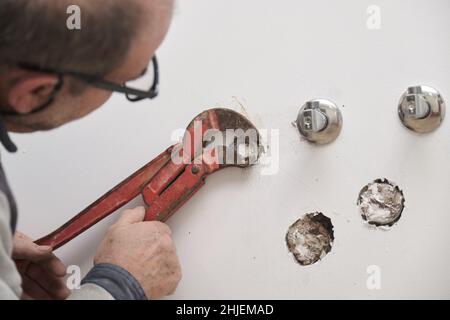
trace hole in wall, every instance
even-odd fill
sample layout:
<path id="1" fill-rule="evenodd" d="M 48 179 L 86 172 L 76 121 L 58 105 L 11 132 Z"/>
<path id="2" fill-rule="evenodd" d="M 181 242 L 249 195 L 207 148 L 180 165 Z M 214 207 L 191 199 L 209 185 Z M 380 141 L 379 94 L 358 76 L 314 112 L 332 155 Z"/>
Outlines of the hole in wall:
<path id="1" fill-rule="evenodd" d="M 390 227 L 400 219 L 404 206 L 405 199 L 402 190 L 394 183 L 386 179 L 378 179 L 361 188 L 357 203 L 360 209 L 362 218 L 370 224 L 379 227 Z"/>
<path id="2" fill-rule="evenodd" d="M 334 238 L 333 226 L 331 222 L 331 219 L 319 212 L 306 214 L 295 222 L 290 226 L 286 235 L 286 241 L 288 249 L 293 255 L 295 259 L 299 264 L 304 266 L 313 264 L 323 258 L 327 253 L 331 251 L 332 245 Z"/>

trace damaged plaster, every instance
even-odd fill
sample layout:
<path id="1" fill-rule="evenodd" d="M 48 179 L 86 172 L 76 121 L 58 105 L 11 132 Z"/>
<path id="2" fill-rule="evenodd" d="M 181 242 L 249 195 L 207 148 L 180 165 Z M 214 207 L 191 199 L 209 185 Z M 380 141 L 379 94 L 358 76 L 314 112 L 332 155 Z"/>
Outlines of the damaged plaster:
<path id="1" fill-rule="evenodd" d="M 331 249 L 334 238 L 333 226 L 330 219 L 319 212 L 307 214 L 295 222 L 290 226 L 286 235 L 286 242 L 289 250 L 293 255 L 297 262 L 302 265 L 310 265 L 322 259 Z"/>
<path id="2" fill-rule="evenodd" d="M 403 193 L 396 184 L 386 179 L 378 179 L 362 188 L 359 195 L 357 203 L 361 211 L 362 218 L 370 224 L 379 227 L 381 226 L 390 227 L 400 219 L 404 206 L 405 199 Z"/>

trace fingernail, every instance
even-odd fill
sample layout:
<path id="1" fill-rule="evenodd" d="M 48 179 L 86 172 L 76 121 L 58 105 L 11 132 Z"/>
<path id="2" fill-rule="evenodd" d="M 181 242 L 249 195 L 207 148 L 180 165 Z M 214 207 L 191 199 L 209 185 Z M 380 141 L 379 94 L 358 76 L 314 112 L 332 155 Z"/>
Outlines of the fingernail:
<path id="1" fill-rule="evenodd" d="M 39 251 L 46 252 L 52 251 L 52 247 L 47 245 L 43 246 L 39 246 L 38 249 Z"/>

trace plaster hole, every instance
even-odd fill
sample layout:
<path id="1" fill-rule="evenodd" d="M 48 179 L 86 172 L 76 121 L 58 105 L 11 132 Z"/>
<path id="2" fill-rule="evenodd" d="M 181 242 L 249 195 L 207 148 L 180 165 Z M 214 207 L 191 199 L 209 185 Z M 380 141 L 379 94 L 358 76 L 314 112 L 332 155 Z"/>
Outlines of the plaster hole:
<path id="1" fill-rule="evenodd" d="M 404 206 L 405 199 L 403 193 L 396 184 L 386 179 L 378 179 L 362 188 L 359 195 L 357 203 L 361 211 L 362 218 L 370 224 L 378 227 L 383 226 L 390 227 L 400 219 Z"/>
<path id="2" fill-rule="evenodd" d="M 311 213 L 305 215 L 290 226 L 286 235 L 286 242 L 289 250 L 300 265 L 310 265 L 322 259 L 331 249 L 334 238 L 333 226 L 330 219 L 319 212 Z"/>

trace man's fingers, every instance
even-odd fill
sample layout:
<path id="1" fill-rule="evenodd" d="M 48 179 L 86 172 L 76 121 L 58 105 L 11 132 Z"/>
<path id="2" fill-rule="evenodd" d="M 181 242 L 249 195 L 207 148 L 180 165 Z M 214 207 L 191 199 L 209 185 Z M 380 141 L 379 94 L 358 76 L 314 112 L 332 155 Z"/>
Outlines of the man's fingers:
<path id="1" fill-rule="evenodd" d="M 32 239 L 28 237 L 28 236 L 23 233 L 19 231 L 16 231 L 14 234 L 14 240 L 18 240 L 16 241 L 23 240 L 27 240 L 32 242 Z"/>
<path id="2" fill-rule="evenodd" d="M 32 239 L 21 233 L 17 232 L 14 237 L 14 247 L 12 256 L 16 261 L 17 268 L 22 276 L 23 282 L 22 286 L 25 294 L 36 299 L 65 299 L 70 293 L 65 283 L 64 278 L 66 274 L 66 269 L 63 263 L 53 254 L 51 246 L 40 246 L 34 243 Z"/>
<path id="3" fill-rule="evenodd" d="M 23 281 L 22 286 L 25 293 L 27 295 L 34 299 L 44 300 L 48 300 L 52 299 L 52 298 L 47 291 L 42 288 L 37 282 L 26 275 L 23 275 Z"/>
<path id="4" fill-rule="evenodd" d="M 70 293 L 65 283 L 64 278 L 56 276 L 52 274 L 47 272 L 43 267 L 37 264 L 31 264 L 27 271 L 26 275 L 30 280 L 34 280 L 40 287 L 41 289 L 45 290 L 50 297 L 54 299 L 65 299 Z"/>
<path id="5" fill-rule="evenodd" d="M 23 259 L 30 260 L 34 262 L 40 261 L 42 260 L 51 258 L 53 256 L 52 252 L 52 248 L 49 246 L 40 246 L 34 243 L 30 240 L 25 239 L 15 240 L 13 255 L 12 255 L 14 259 Z"/>
<path id="6" fill-rule="evenodd" d="M 66 267 L 62 262 L 60 259 L 53 255 L 53 257 L 47 260 L 42 261 L 41 264 L 47 271 L 54 275 L 58 277 L 64 277 L 66 274 Z"/>
<path id="7" fill-rule="evenodd" d="M 122 226 L 137 223 L 143 222 L 145 215 L 145 208 L 142 206 L 133 209 L 129 209 L 124 211 L 122 215 L 119 219 L 114 226 Z M 148 221 L 143 223 L 150 225 L 154 228 L 160 233 L 166 233 L 171 235 L 171 231 L 169 227 L 165 224 L 161 222 L 155 221 Z"/>
<path id="8" fill-rule="evenodd" d="M 145 214 L 145 208 L 142 206 L 133 209 L 129 209 L 124 211 L 122 215 L 116 223 L 115 226 L 131 224 L 141 222 L 143 221 Z"/>
<path id="9" fill-rule="evenodd" d="M 160 233 L 164 234 L 164 233 L 169 235 L 169 237 L 172 233 L 171 230 L 167 224 L 157 221 L 149 221 L 144 223 L 150 224 L 157 229 Z"/>

